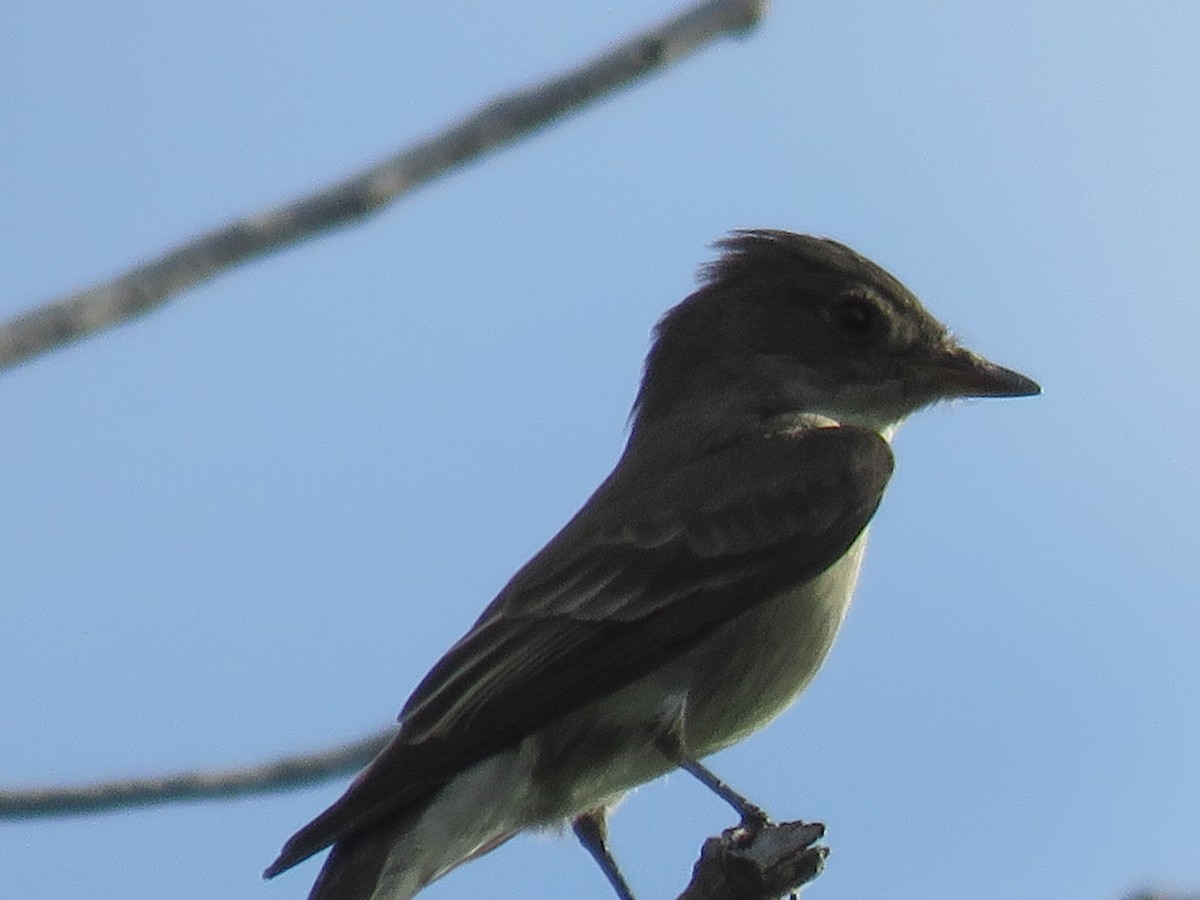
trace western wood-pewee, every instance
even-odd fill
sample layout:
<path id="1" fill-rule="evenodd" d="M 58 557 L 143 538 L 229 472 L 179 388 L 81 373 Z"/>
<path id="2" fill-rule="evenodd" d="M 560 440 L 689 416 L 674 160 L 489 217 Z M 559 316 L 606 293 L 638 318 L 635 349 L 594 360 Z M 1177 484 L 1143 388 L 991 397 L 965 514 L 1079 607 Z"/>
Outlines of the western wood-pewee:
<path id="1" fill-rule="evenodd" d="M 752 822 L 762 813 L 716 781 L 698 760 L 751 734 L 784 710 L 815 675 L 843 619 L 860 569 L 867 527 L 893 470 L 890 436 L 904 419 L 923 406 L 951 398 L 1036 395 L 1036 383 L 963 349 L 896 278 L 837 242 L 778 231 L 740 231 L 720 242 L 721 257 L 704 270 L 701 288 L 663 316 L 645 365 L 627 446 L 617 466 L 570 522 L 508 583 L 475 623 L 422 680 L 400 714 L 401 731 L 335 804 L 292 837 L 266 873 L 268 878 L 333 845 L 310 900 L 395 900 L 408 897 L 462 862 L 487 852 L 522 830 L 570 821 L 617 888 L 626 892 L 604 845 L 604 810 L 630 788 L 682 766 L 716 789 Z"/>

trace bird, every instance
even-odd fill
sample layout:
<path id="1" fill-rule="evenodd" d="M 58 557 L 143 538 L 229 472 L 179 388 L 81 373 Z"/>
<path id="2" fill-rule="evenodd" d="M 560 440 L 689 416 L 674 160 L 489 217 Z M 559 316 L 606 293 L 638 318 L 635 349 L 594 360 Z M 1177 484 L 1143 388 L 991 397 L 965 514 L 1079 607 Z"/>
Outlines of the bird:
<path id="1" fill-rule="evenodd" d="M 690 772 L 732 804 L 750 827 L 766 822 L 766 814 L 720 780 L 700 761 L 762 728 L 791 704 L 819 670 L 845 617 L 860 569 L 869 525 L 893 472 L 892 436 L 903 421 L 922 407 L 956 398 L 1032 396 L 1039 384 L 968 350 L 889 272 L 835 240 L 770 229 L 736 230 L 717 242 L 718 257 L 701 269 L 698 288 L 657 323 L 630 419 L 628 441 L 614 469 L 564 527 L 515 575 L 416 687 L 399 715 L 399 731 L 335 803 L 290 838 L 263 876 L 271 877 L 332 846 L 308 900 L 401 900 L 522 832 L 570 824 L 622 898 L 633 895 L 608 848 L 606 813 L 628 790 L 678 768 Z"/>

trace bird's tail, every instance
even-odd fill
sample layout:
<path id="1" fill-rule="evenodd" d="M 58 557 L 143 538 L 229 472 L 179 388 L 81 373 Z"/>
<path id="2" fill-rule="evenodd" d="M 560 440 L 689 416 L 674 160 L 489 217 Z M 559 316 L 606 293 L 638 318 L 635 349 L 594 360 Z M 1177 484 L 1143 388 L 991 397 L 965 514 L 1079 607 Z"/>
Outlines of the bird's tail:
<path id="1" fill-rule="evenodd" d="M 387 825 L 370 829 L 334 845 L 307 900 L 410 900 L 423 888 L 461 864 L 488 853 L 515 835 L 516 830 L 492 836 L 465 854 L 463 844 L 455 841 L 432 846 L 418 816 L 409 815 Z"/>
<path id="2" fill-rule="evenodd" d="M 388 825 L 369 829 L 340 841 L 333 846 L 309 895 L 308 900 L 370 900 L 383 885 L 382 880 L 391 860 L 408 848 L 415 823 L 414 817 L 410 815 Z M 388 897 L 397 900 L 410 900 L 423 886 L 416 870 L 396 871 Z"/>
<path id="3" fill-rule="evenodd" d="M 410 789 L 410 802 L 384 816 L 371 815 L 373 796 L 362 790 L 371 770 L 364 772 L 341 800 L 290 839 L 277 860 L 263 874 L 271 878 L 332 843 L 332 848 L 308 900 L 405 900 L 455 867 L 497 847 L 527 826 L 540 824 L 530 817 L 529 756 L 518 749 L 502 752 L 469 767 L 426 796 Z"/>

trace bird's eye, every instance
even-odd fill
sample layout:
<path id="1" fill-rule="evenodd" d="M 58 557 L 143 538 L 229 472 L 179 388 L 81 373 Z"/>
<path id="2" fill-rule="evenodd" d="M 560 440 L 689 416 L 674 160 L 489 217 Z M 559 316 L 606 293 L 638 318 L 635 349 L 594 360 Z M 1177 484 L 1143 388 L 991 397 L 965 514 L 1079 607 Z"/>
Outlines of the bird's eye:
<path id="1" fill-rule="evenodd" d="M 842 297 L 827 308 L 827 317 L 831 324 L 848 340 L 855 342 L 864 342 L 874 337 L 881 329 L 883 322 L 882 314 L 877 305 L 867 298 L 858 296 Z"/>

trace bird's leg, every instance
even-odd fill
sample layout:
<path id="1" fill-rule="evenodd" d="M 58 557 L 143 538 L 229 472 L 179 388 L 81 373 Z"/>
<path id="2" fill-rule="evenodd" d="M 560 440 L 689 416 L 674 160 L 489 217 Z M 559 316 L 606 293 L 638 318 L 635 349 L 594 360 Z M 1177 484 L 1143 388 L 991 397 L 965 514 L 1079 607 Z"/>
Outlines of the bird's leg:
<path id="1" fill-rule="evenodd" d="M 572 823 L 573 831 L 583 847 L 588 851 L 604 873 L 620 900 L 636 900 L 608 846 L 606 812 L 604 808 L 600 807 L 583 813 L 576 817 Z"/>
<path id="2" fill-rule="evenodd" d="M 758 831 L 770 822 L 770 818 L 764 810 L 743 796 L 697 760 L 684 758 L 677 761 L 680 768 L 688 772 L 708 787 L 735 809 L 742 818 L 742 827 L 749 831 Z"/>
<path id="3" fill-rule="evenodd" d="M 740 816 L 742 828 L 750 832 L 758 832 L 771 821 L 766 812 L 730 786 L 709 769 L 688 754 L 678 730 L 672 729 L 661 734 L 656 741 L 659 750 L 680 768 L 691 774 L 736 810 Z"/>

